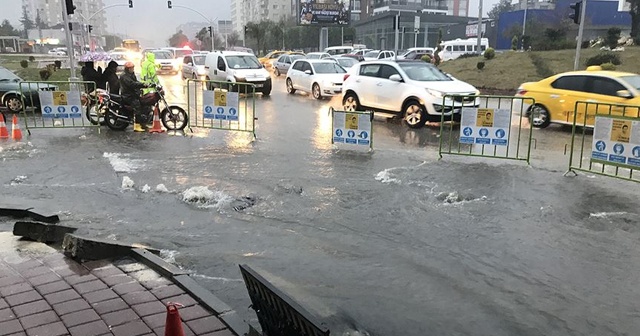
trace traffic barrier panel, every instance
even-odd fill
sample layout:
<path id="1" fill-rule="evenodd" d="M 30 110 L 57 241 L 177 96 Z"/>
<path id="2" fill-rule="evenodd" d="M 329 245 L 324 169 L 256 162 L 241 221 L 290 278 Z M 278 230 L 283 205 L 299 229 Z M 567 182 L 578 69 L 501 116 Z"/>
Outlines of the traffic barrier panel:
<path id="1" fill-rule="evenodd" d="M 218 81 L 189 79 L 187 82 L 187 88 L 189 123 L 189 127 L 224 130 L 230 131 L 247 132 L 252 133 L 255 139 L 256 104 L 255 103 L 256 86 L 250 83 L 236 82 L 235 83 Z"/>
<path id="2" fill-rule="evenodd" d="M 332 131 L 331 144 L 342 146 L 349 149 L 362 149 L 373 150 L 373 111 L 356 111 L 350 112 L 344 111 L 340 111 L 330 108 L 329 112 L 332 120 Z"/>
<path id="3" fill-rule="evenodd" d="M 577 176 L 577 171 L 581 171 L 631 181 L 640 182 L 640 177 L 636 172 L 640 167 L 640 106 L 631 105 L 602 103 L 583 101 L 577 101 L 573 112 L 572 133 L 569 158 L 569 167 L 565 175 L 572 173 Z"/>
<path id="4" fill-rule="evenodd" d="M 24 81 L 20 83 L 20 94 L 23 108 L 21 113 L 26 131 L 31 135 L 31 129 L 54 128 L 75 128 L 94 127 L 99 130 L 99 125 L 92 125 L 90 121 L 86 118 L 86 109 L 90 109 L 91 101 L 83 92 L 93 92 L 96 88 L 95 82 L 81 81 Z"/>
<path id="5" fill-rule="evenodd" d="M 525 97 L 476 95 L 444 95 L 441 108 L 443 112 L 440 125 L 440 131 L 439 154 L 441 159 L 445 154 L 525 161 L 529 163 L 533 139 L 532 134 L 532 128 L 528 120 L 524 120 L 529 106 L 533 106 L 535 102 L 534 98 Z M 460 122 L 459 128 L 452 121 Z"/>

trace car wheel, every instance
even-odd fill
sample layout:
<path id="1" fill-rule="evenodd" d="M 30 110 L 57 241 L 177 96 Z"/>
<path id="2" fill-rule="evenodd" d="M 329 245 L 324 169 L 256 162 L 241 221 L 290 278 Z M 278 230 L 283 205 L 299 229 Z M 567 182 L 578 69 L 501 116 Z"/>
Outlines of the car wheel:
<path id="1" fill-rule="evenodd" d="M 403 119 L 406 124 L 411 128 L 420 128 L 424 126 L 426 122 L 426 108 L 416 100 L 410 100 L 405 103 L 403 109 Z"/>
<path id="2" fill-rule="evenodd" d="M 352 112 L 359 111 L 361 110 L 361 106 L 358 98 L 356 94 L 352 92 L 348 92 L 344 97 L 342 103 L 344 111 Z"/>
<path id="3" fill-rule="evenodd" d="M 293 86 L 292 80 L 289 78 L 287 78 L 286 83 L 287 92 L 290 94 L 294 94 L 296 91 L 296 90 Z"/>
<path id="4" fill-rule="evenodd" d="M 318 100 L 322 98 L 321 90 L 319 84 L 315 83 L 314 83 L 312 87 L 312 94 L 314 98 Z"/>
<path id="5" fill-rule="evenodd" d="M 274 72 L 276 76 L 277 77 L 281 76 L 280 75 L 279 69 L 276 67 L 274 71 Z"/>
<path id="6" fill-rule="evenodd" d="M 529 119 L 534 128 L 545 128 L 549 125 L 551 121 L 549 112 L 545 106 L 539 104 L 535 104 L 529 108 L 528 113 Z"/>
<path id="7" fill-rule="evenodd" d="M 17 95 L 10 95 L 5 98 L 3 102 L 4 106 L 8 108 L 11 112 L 16 113 L 20 112 L 23 110 L 23 106 L 22 101 Z"/>

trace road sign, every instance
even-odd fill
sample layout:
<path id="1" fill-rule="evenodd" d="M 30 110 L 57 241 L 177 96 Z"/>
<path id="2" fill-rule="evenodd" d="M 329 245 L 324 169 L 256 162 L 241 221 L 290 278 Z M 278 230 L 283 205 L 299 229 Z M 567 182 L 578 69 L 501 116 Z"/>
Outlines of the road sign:
<path id="1" fill-rule="evenodd" d="M 221 90 L 204 90 L 203 93 L 204 119 L 213 119 L 233 121 L 238 121 L 239 116 L 237 112 L 239 108 L 239 94 L 236 92 L 229 92 Z M 217 113 L 213 113 L 214 110 Z"/>
<path id="2" fill-rule="evenodd" d="M 79 118 L 82 116 L 81 112 L 81 100 L 79 91 L 39 91 L 39 97 L 42 107 L 43 112 L 42 117 L 46 119 L 68 119 Z"/>
<path id="3" fill-rule="evenodd" d="M 463 108 L 462 112 L 460 134 L 459 142 L 466 144 L 477 144 L 503 146 L 507 146 L 511 111 L 507 109 L 481 108 Z"/>
<path id="4" fill-rule="evenodd" d="M 595 119 L 595 125 L 593 134 L 592 151 L 591 159 L 596 162 L 609 164 L 615 166 L 640 168 L 640 121 L 625 118 L 608 116 L 597 116 Z"/>
<path id="5" fill-rule="evenodd" d="M 372 148 L 372 142 L 371 138 L 372 130 L 372 116 L 370 112 L 356 112 L 336 111 L 331 108 L 333 130 L 332 134 L 332 143 L 345 145 L 355 149 L 360 148 L 364 148 L 368 149 Z"/>
<path id="6" fill-rule="evenodd" d="M 414 28 L 415 30 L 419 30 L 420 28 L 420 16 L 415 16 L 414 21 Z"/>

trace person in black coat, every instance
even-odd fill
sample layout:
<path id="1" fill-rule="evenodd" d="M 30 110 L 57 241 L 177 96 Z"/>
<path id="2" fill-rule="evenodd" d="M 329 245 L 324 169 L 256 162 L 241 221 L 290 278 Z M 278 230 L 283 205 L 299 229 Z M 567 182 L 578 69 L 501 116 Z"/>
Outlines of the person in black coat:
<path id="1" fill-rule="evenodd" d="M 82 80 L 88 82 L 92 82 L 96 83 L 95 87 L 91 84 L 85 84 L 86 90 L 88 93 L 96 89 L 96 88 L 100 88 L 100 83 L 102 83 L 102 75 L 94 67 L 94 62 L 90 61 L 84 63 L 84 65 L 81 69 Z"/>
<path id="2" fill-rule="evenodd" d="M 117 75 L 117 70 L 118 64 L 114 61 L 110 61 L 103 73 L 103 79 L 106 81 L 109 92 L 115 94 L 120 94 L 120 83 L 119 79 Z"/>

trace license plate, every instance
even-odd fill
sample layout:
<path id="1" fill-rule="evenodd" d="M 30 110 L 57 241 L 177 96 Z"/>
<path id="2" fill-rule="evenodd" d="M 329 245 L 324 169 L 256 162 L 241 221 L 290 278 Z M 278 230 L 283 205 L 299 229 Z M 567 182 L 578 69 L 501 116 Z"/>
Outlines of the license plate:
<path id="1" fill-rule="evenodd" d="M 258 88 L 261 88 L 265 85 L 261 84 L 256 84 L 255 86 Z"/>

